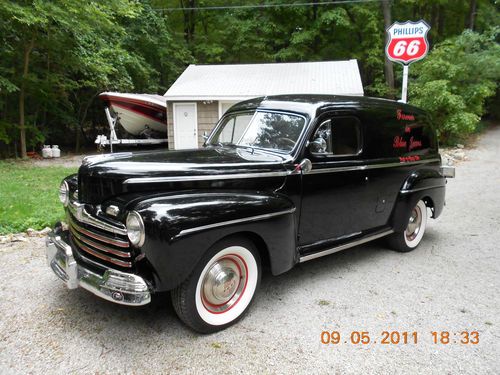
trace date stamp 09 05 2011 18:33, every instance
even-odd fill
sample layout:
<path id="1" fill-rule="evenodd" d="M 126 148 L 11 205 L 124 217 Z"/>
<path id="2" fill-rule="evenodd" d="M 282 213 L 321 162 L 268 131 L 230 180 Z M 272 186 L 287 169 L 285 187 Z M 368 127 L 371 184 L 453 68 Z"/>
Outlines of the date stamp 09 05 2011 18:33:
<path id="1" fill-rule="evenodd" d="M 378 335 L 372 335 L 367 331 L 352 331 L 343 335 L 338 331 L 322 331 L 320 335 L 320 343 L 326 345 L 338 345 L 342 344 L 363 345 L 373 344 L 392 345 L 418 344 L 422 334 L 415 331 L 383 331 Z M 467 331 L 463 330 L 458 332 L 444 331 L 430 331 L 425 337 L 431 340 L 432 344 L 441 345 L 457 344 L 464 345 L 475 345 L 479 344 L 479 335 L 478 331 Z"/>

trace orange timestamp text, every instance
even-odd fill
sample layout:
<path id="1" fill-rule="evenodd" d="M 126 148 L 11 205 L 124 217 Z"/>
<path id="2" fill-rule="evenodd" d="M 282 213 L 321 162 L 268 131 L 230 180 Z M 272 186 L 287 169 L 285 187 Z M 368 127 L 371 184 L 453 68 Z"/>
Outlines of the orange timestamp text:
<path id="1" fill-rule="evenodd" d="M 321 345 L 338 345 L 342 344 L 363 345 L 373 344 L 388 345 L 413 345 L 418 344 L 422 336 L 430 339 L 432 344 L 441 345 L 455 344 L 470 345 L 475 345 L 479 344 L 479 331 L 460 331 L 456 332 L 448 331 L 431 331 L 425 335 L 420 334 L 415 331 L 406 331 L 389 330 L 374 334 L 367 331 L 353 331 L 343 334 L 338 331 L 321 331 L 320 338 Z"/>

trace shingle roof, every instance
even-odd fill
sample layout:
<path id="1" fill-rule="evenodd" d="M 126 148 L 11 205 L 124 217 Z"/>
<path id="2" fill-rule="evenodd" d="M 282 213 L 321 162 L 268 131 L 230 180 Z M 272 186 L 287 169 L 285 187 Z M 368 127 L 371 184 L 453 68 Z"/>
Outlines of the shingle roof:
<path id="1" fill-rule="evenodd" d="M 228 65 L 190 65 L 175 82 L 164 95 L 168 101 L 183 100 L 242 100 L 260 96 L 287 94 L 324 94 L 347 95 L 364 95 L 363 88 L 357 62 L 356 60 L 342 61 L 313 62 L 297 63 L 248 64 Z"/>

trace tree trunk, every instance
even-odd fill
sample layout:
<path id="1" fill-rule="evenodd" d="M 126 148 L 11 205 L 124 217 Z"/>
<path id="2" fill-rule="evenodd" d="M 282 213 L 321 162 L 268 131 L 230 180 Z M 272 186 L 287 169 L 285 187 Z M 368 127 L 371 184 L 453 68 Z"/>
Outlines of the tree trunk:
<path id="1" fill-rule="evenodd" d="M 191 9 L 183 9 L 184 21 L 184 36 L 186 43 L 190 44 L 194 38 L 195 26 L 195 11 Z M 184 5 L 184 1 L 180 0 L 181 8 L 192 8 L 196 6 L 196 0 L 186 0 L 186 5 Z"/>
<path id="2" fill-rule="evenodd" d="M 316 21 L 317 20 L 318 10 L 318 0 L 313 0 L 312 11 L 312 21 Z"/>
<path id="3" fill-rule="evenodd" d="M 76 123 L 75 129 L 76 133 L 75 146 L 75 154 L 78 154 L 80 150 L 81 145 L 80 134 L 80 126 L 77 124 Z"/>
<path id="4" fill-rule="evenodd" d="M 84 138 L 84 141 L 88 141 L 88 137 L 85 135 L 84 128 L 85 122 L 87 117 L 88 111 L 95 98 L 98 96 L 99 92 L 95 92 L 87 102 L 80 120 L 79 119 L 79 124 L 76 125 L 76 138 L 75 153 L 79 153 L 80 152 L 81 144 L 81 137 L 83 134 Z"/>
<path id="5" fill-rule="evenodd" d="M 394 90 L 394 74 L 392 62 L 386 56 L 385 58 L 384 69 L 386 81 L 387 84 L 392 91 Z M 391 23 L 391 5 L 389 0 L 382 1 L 382 7 L 384 20 L 384 24 L 386 31 L 390 27 Z M 385 41 L 387 45 L 389 38 L 388 33 L 385 33 Z"/>
<path id="6" fill-rule="evenodd" d="M 469 3 L 469 11 L 467 17 L 465 26 L 469 29 L 474 31 L 475 24 L 477 1 L 475 0 L 470 0 Z"/>
<path id="7" fill-rule="evenodd" d="M 353 12 L 348 9 L 350 8 L 345 8 L 345 10 L 352 24 L 357 24 L 357 21 L 355 17 L 354 16 Z M 355 33 L 357 37 L 357 40 L 358 44 L 361 44 L 363 40 L 363 36 L 360 30 L 358 28 Z"/>
<path id="8" fill-rule="evenodd" d="M 444 6 L 440 5 L 438 9 L 437 32 L 438 35 L 440 40 L 442 40 L 444 35 L 445 19 L 445 10 Z"/>
<path id="9" fill-rule="evenodd" d="M 313 53 L 313 58 L 316 59 L 317 57 L 321 42 L 320 38 L 318 34 L 316 34 L 314 38 L 312 49 Z M 317 21 L 318 15 L 318 9 L 319 5 L 318 4 L 318 0 L 314 0 L 313 2 L 312 11 L 312 18 L 311 23 L 313 24 Z"/>
<path id="10" fill-rule="evenodd" d="M 429 36 L 430 41 L 432 45 L 434 40 L 432 36 L 437 34 L 437 27 L 436 27 L 438 20 L 439 12 L 439 8 L 438 4 L 433 4 L 431 8 L 431 18 L 430 24 L 431 32 Z"/>
<path id="11" fill-rule="evenodd" d="M 29 69 L 30 54 L 34 46 L 34 39 L 31 39 L 28 45 L 25 46 L 24 53 L 23 70 L 22 81 L 20 86 L 19 105 L 19 122 L 20 138 L 21 158 L 27 158 L 26 138 L 25 117 L 25 101 L 26 81 Z"/>

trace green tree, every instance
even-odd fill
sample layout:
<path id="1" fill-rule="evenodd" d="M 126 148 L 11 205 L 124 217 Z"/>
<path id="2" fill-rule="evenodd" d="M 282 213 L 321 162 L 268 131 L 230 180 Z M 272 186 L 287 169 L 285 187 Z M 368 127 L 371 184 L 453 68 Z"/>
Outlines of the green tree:
<path id="1" fill-rule="evenodd" d="M 61 84 L 55 88 L 63 90 L 69 86 L 94 82 L 102 77 L 111 70 L 116 69 L 114 65 L 105 63 L 106 52 L 111 48 L 104 38 L 112 36 L 118 31 L 114 26 L 114 20 L 118 17 L 135 17 L 138 8 L 134 2 L 113 0 L 103 3 L 67 0 L 47 1 L 34 1 L 4 1 L 0 3 L 0 18 L 4 21 L 2 29 L 7 46 L 2 49 L 2 57 L 12 63 L 13 70 L 6 72 L 4 68 L 1 73 L 8 73 L 7 77 L 2 77 L 3 86 L 18 91 L 18 106 L 19 112 L 18 121 L 21 156 L 26 158 L 26 96 L 30 93 L 40 93 L 44 83 L 57 81 Z M 45 60 L 45 75 L 38 69 L 30 69 L 35 62 L 34 60 Z M 70 77 L 72 71 L 84 72 L 86 76 L 84 80 L 79 82 Z M 63 72 L 50 70 L 59 63 L 66 64 L 63 70 L 70 70 Z M 69 53 L 65 54 L 65 49 L 70 49 Z M 63 49 L 54 50 L 56 46 Z M 107 49 L 100 48 L 107 45 Z"/>
<path id="2" fill-rule="evenodd" d="M 75 131 L 77 148 L 90 112 L 94 114 L 97 108 L 95 99 L 99 92 L 106 90 L 129 91 L 163 91 L 190 58 L 184 47 L 171 39 L 167 19 L 151 8 L 147 2 L 140 3 L 133 0 L 112 0 L 104 2 L 85 0 L 34 0 L 30 1 L 4 1 L 0 3 L 0 32 L 3 45 L 0 49 L 0 138 L 8 141 L 13 138 L 11 124 L 16 123 L 19 134 L 21 157 L 26 156 L 27 145 L 33 146 L 47 136 L 52 139 L 67 139 L 68 130 Z"/>
<path id="3" fill-rule="evenodd" d="M 500 47 L 496 40 L 500 31 L 500 27 L 481 34 L 467 30 L 457 37 L 451 38 L 437 45 L 423 62 L 414 66 L 410 73 L 414 77 L 410 86 L 410 102 L 431 112 L 442 141 L 446 143 L 453 142 L 466 136 L 474 131 L 481 117 L 485 112 L 485 104 L 487 99 L 495 95 L 500 79 Z"/>

